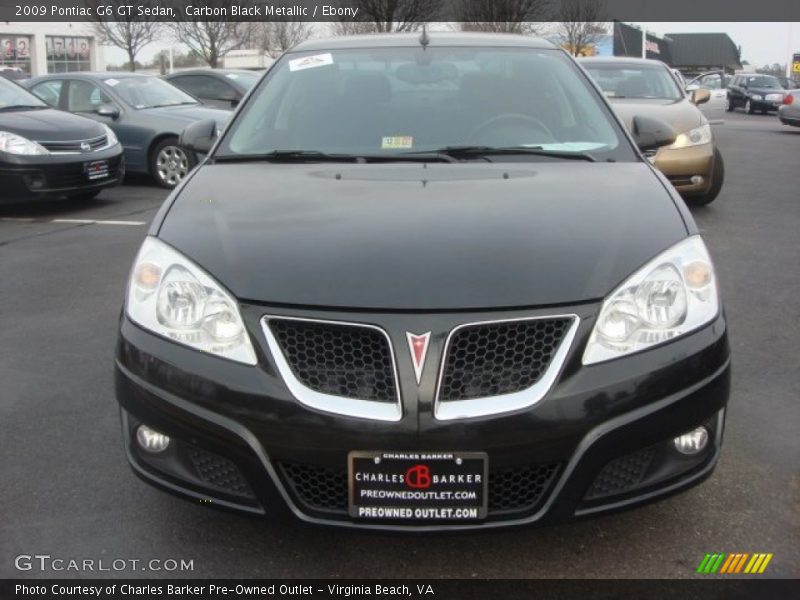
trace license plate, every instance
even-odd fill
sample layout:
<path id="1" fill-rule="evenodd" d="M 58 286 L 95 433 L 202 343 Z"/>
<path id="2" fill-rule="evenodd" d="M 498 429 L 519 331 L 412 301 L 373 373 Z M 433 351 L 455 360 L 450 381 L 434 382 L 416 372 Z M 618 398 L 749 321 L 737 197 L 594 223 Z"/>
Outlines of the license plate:
<path id="1" fill-rule="evenodd" d="M 418 452 L 352 451 L 348 457 L 349 479 L 349 513 L 352 518 L 385 521 L 473 521 L 486 518 L 488 499 L 488 456 L 481 452 Z"/>
<path id="2" fill-rule="evenodd" d="M 108 163 L 104 160 L 90 162 L 85 164 L 85 172 L 89 180 L 93 180 L 103 178 L 108 176 Z"/>

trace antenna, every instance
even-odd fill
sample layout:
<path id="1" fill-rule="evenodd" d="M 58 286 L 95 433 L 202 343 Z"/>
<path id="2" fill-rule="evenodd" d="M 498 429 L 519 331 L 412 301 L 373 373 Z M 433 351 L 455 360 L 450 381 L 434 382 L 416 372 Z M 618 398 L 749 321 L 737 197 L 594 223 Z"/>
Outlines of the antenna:
<path id="1" fill-rule="evenodd" d="M 424 50 L 426 49 L 430 42 L 429 36 L 428 36 L 425 23 L 423 25 L 422 33 L 419 38 L 419 42 Z"/>

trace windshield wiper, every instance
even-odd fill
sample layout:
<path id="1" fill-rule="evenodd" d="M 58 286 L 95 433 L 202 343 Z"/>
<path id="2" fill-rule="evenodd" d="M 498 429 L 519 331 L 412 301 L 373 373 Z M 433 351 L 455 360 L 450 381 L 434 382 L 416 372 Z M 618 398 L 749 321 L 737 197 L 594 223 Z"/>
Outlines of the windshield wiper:
<path id="1" fill-rule="evenodd" d="M 223 162 L 283 161 L 312 162 L 317 161 L 366 163 L 371 162 L 428 162 L 432 161 L 447 162 L 458 162 L 455 158 L 446 153 L 432 152 L 424 152 L 401 154 L 360 154 L 328 153 L 312 150 L 277 150 L 268 153 L 218 156 L 215 160 Z"/>
<path id="2" fill-rule="evenodd" d="M 30 105 L 19 104 L 15 105 L 11 105 L 0 107 L 0 111 L 14 110 L 35 109 L 43 109 L 49 107 L 46 105 Z"/>
<path id="3" fill-rule="evenodd" d="M 189 101 L 183 101 L 181 102 L 176 102 L 159 104 L 155 105 L 147 106 L 144 108 L 155 108 L 168 107 L 184 105 L 195 105 L 200 104 L 199 102 Z"/>
<path id="4" fill-rule="evenodd" d="M 499 147 L 475 145 L 467 145 L 463 146 L 447 146 L 434 151 L 433 153 L 451 156 L 455 158 L 473 157 L 483 157 L 503 155 L 531 155 L 558 158 L 562 158 L 570 160 L 582 160 L 592 162 L 597 162 L 597 159 L 592 155 L 588 153 L 546 149 L 541 146 L 529 146 Z"/>

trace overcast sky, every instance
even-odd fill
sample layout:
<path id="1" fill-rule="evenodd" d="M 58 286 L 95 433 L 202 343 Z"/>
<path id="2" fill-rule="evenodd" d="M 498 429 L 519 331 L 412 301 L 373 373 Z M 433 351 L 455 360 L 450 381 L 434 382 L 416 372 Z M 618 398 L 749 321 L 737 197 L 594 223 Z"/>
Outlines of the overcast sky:
<path id="1" fill-rule="evenodd" d="M 800 52 L 800 23 L 723 23 L 694 23 L 674 22 L 638 24 L 646 26 L 648 30 L 659 35 L 670 33 L 691 33 L 720 32 L 727 33 L 733 39 L 734 43 L 742 47 L 742 59 L 758 66 L 775 63 L 786 64 L 793 52 Z M 169 43 L 162 42 L 152 44 L 144 49 L 137 59 L 143 62 L 147 62 L 162 49 L 168 47 Z M 110 64 L 121 64 L 127 60 L 125 53 L 115 48 L 106 48 L 106 61 Z M 317 28 L 324 31 L 324 27 Z"/>

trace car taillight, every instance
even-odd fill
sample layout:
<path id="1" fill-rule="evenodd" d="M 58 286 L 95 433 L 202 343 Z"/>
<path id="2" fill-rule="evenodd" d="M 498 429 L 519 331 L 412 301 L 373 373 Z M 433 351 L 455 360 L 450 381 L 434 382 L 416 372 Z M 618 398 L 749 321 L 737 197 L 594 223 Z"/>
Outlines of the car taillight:
<path id="1" fill-rule="evenodd" d="M 792 104 L 794 100 L 794 96 L 791 94 L 786 94 L 784 98 L 783 103 L 784 105 L 788 105 Z"/>

